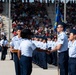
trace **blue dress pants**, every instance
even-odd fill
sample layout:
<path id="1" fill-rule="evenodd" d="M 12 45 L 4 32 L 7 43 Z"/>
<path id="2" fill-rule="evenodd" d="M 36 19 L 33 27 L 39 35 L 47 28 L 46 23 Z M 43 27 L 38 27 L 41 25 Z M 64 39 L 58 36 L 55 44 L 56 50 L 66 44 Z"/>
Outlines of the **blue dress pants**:
<path id="1" fill-rule="evenodd" d="M 31 75 L 32 69 L 32 57 L 27 57 L 22 55 L 20 59 L 20 65 L 21 75 Z"/>
<path id="2" fill-rule="evenodd" d="M 76 75 L 76 58 L 69 58 L 69 66 L 70 70 L 69 73 L 70 71 L 69 75 Z"/>
<path id="3" fill-rule="evenodd" d="M 68 51 L 64 51 L 64 52 L 59 53 L 59 65 L 60 71 L 60 75 L 68 75 Z"/>
<path id="4" fill-rule="evenodd" d="M 15 68 L 16 75 L 20 75 L 20 65 L 17 53 L 13 53 L 13 56 L 15 57 L 13 57 Z"/>

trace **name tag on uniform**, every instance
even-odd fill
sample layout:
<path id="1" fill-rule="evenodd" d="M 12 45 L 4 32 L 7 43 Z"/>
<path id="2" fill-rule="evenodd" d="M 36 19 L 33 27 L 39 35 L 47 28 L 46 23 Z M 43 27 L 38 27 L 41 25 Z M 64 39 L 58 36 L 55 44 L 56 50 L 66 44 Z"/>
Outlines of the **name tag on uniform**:
<path id="1" fill-rule="evenodd" d="M 14 40 L 17 41 L 19 40 Z"/>

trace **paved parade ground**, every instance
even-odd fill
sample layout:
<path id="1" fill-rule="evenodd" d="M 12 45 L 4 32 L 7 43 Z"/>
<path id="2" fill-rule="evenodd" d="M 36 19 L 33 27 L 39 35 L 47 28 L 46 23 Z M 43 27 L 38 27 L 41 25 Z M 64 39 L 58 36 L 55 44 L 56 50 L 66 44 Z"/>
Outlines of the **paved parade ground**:
<path id="1" fill-rule="evenodd" d="M 15 75 L 14 64 L 15 63 L 11 60 L 10 59 L 10 54 L 8 54 L 6 60 L 5 61 L 1 61 L 0 59 L 0 75 Z M 57 69 L 58 68 L 52 65 L 49 65 L 49 68 L 46 70 L 41 69 L 41 68 L 34 64 L 33 63 L 33 68 L 32 75 L 58 75 Z M 0 55 L 1 57 L 1 52 Z"/>

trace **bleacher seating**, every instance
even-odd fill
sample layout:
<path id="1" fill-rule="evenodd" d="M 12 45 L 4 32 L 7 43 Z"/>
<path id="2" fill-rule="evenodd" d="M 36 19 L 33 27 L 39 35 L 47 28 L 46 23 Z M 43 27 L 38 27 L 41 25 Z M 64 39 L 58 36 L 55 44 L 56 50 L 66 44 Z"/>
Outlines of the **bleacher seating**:
<path id="1" fill-rule="evenodd" d="M 51 20 L 48 16 L 47 9 L 46 10 L 46 5 L 47 4 L 38 2 L 32 3 L 30 3 L 28 7 L 28 5 L 26 2 L 25 4 L 21 2 L 16 2 L 18 3 L 12 3 L 12 9 L 11 14 L 13 21 L 11 22 L 15 24 L 12 24 L 14 31 L 15 29 L 15 27 L 19 25 L 21 25 L 23 28 L 26 27 L 30 29 L 34 32 L 35 32 L 36 35 L 46 35 L 48 33 L 50 36 L 49 32 L 50 34 L 50 29 L 52 25 L 51 24 Z"/>

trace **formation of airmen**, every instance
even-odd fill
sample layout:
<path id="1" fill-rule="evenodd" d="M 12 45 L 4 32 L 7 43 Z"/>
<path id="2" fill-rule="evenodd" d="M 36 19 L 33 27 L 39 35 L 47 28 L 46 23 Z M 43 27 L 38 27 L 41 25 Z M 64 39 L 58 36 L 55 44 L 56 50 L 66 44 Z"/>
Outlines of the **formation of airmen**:
<path id="1" fill-rule="evenodd" d="M 45 37 L 46 36 L 41 37 L 43 36 L 38 37 L 40 36 L 34 36 L 34 34 L 30 31 L 32 30 L 26 29 L 22 29 L 21 27 L 17 27 L 17 30 L 16 31 L 18 35 L 13 37 L 10 44 L 10 50 L 13 54 L 13 58 L 15 65 L 15 67 L 16 75 L 31 75 L 32 69 L 32 62 L 38 65 L 44 69 L 47 69 L 47 63 L 52 64 L 56 66 L 57 66 L 57 58 L 58 60 L 58 64 L 60 71 L 59 70 L 60 74 L 61 75 L 76 75 L 76 29 L 73 29 L 70 31 L 69 38 L 67 36 L 64 31 L 65 29 L 65 23 L 61 22 L 59 22 L 57 26 L 57 35 L 53 36 Z M 58 59 L 57 57 L 58 54 Z"/>
<path id="2" fill-rule="evenodd" d="M 1 56 L 1 60 L 5 60 L 6 58 L 8 47 L 8 41 L 6 37 L 6 35 L 5 37 L 3 34 L 2 39 L 0 39 L 0 48 Z"/>
<path id="3" fill-rule="evenodd" d="M 47 63 L 52 64 L 56 66 L 57 64 L 57 52 L 54 52 L 48 55 L 47 53 L 43 52 L 34 51 L 33 54 L 33 62 L 38 65 L 44 69 L 47 69 Z M 44 37 L 39 36 L 41 37 L 37 36 L 36 36 L 32 38 L 32 42 L 34 43 L 37 48 L 43 49 L 47 49 L 52 50 L 50 49 L 54 47 L 56 43 L 55 43 L 57 39 L 58 38 L 53 36 L 51 37 L 52 36 L 47 37 L 43 36 Z"/>

